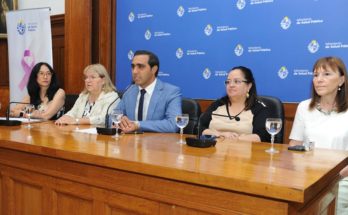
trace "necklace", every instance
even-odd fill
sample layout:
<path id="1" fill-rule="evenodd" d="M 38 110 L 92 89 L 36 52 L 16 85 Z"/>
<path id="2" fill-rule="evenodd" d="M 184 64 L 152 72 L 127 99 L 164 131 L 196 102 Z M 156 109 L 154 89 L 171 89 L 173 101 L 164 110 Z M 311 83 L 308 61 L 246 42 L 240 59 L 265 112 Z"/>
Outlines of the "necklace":
<path id="1" fill-rule="evenodd" d="M 320 102 L 319 102 L 317 103 L 316 104 L 316 108 L 319 112 L 323 113 L 323 114 L 328 116 L 329 115 L 333 112 L 336 111 L 335 102 L 332 106 L 332 109 L 330 110 L 323 110 L 321 107 Z"/>
<path id="2" fill-rule="evenodd" d="M 231 116 L 229 111 L 228 104 L 226 104 L 226 109 L 228 116 L 230 120 L 235 119 L 236 121 L 240 121 L 240 119 L 239 115 L 245 110 L 243 109 L 236 115 L 235 116 Z"/>

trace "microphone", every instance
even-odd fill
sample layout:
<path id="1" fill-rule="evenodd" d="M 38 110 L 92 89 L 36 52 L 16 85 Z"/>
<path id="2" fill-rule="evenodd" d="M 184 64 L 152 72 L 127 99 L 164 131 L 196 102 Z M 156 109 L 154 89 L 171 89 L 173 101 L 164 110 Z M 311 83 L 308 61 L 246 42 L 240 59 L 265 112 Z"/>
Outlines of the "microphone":
<path id="1" fill-rule="evenodd" d="M 13 102 L 13 101 L 9 103 L 7 108 L 6 111 L 6 119 L 4 120 L 0 120 L 0 126 L 16 126 L 21 125 L 21 121 L 17 120 L 10 120 L 9 118 L 10 108 L 11 104 L 29 104 L 31 103 L 19 102 Z"/>
<path id="2" fill-rule="evenodd" d="M 109 110 L 110 108 L 117 100 L 122 98 L 122 96 L 120 96 L 121 93 L 117 91 L 115 92 L 117 92 L 119 96 L 112 102 L 110 104 L 107 109 L 106 115 L 105 116 L 105 120 L 104 127 L 97 127 L 97 133 L 100 134 L 108 135 L 112 135 L 116 134 L 116 128 L 109 128 Z M 134 84 L 133 80 L 126 88 L 123 94 Z"/>
<path id="3" fill-rule="evenodd" d="M 198 120 L 197 131 L 197 137 L 193 138 L 194 137 L 187 137 L 186 139 L 186 143 L 188 146 L 202 148 L 206 148 L 211 147 L 216 145 L 216 137 L 212 135 L 201 135 L 202 132 L 200 130 L 201 124 L 200 126 L 201 118 L 207 113 L 205 112 L 201 114 Z"/>
<path id="4" fill-rule="evenodd" d="M 105 120 L 104 127 L 97 127 L 96 130 L 97 128 L 97 133 L 99 134 L 110 135 L 114 135 L 116 133 L 116 129 L 114 128 L 109 128 L 108 124 L 109 120 L 109 113 L 108 115 L 110 107 L 119 99 L 120 99 L 120 96 L 118 96 L 115 100 L 111 102 L 107 109 L 105 117 Z"/>

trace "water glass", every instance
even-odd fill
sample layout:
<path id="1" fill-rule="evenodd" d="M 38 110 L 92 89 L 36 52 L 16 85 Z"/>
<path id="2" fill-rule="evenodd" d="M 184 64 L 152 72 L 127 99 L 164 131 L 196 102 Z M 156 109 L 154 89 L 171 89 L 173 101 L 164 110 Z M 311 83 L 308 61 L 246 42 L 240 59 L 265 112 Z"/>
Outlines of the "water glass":
<path id="1" fill-rule="evenodd" d="M 274 139 L 275 135 L 279 133 L 282 127 L 282 119 L 280 118 L 267 118 L 266 121 L 266 128 L 267 132 L 271 135 L 271 148 L 267 149 L 266 152 L 271 153 L 278 153 L 279 151 L 275 149 L 274 148 Z"/>
<path id="2" fill-rule="evenodd" d="M 31 104 L 27 104 L 29 105 L 26 105 L 24 110 L 27 118 L 28 118 L 28 123 L 25 127 L 30 129 L 30 128 L 34 127 L 31 124 L 31 116 L 35 109 L 35 106 Z"/>
<path id="3" fill-rule="evenodd" d="M 123 112 L 120 110 L 114 110 L 111 114 L 112 123 L 114 124 L 116 128 L 116 132 L 114 136 L 112 137 L 116 138 L 119 138 L 118 130 L 119 126 L 119 122 L 120 123 L 123 116 Z"/>
<path id="4" fill-rule="evenodd" d="M 182 143 L 186 143 L 183 140 L 183 129 L 188 125 L 189 119 L 189 115 L 187 114 L 181 114 L 176 116 L 176 124 L 180 129 L 180 139 L 179 143 L 184 144 Z"/>

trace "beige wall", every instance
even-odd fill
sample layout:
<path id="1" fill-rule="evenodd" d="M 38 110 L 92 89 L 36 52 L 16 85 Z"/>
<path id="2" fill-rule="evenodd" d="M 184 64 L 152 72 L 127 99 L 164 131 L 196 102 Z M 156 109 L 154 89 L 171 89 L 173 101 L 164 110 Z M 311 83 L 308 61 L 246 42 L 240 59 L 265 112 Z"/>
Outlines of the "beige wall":
<path id="1" fill-rule="evenodd" d="M 50 7 L 51 9 L 51 15 L 64 14 L 65 12 L 65 0 L 18 0 L 18 8 L 21 9 L 37 8 L 44 7 Z"/>

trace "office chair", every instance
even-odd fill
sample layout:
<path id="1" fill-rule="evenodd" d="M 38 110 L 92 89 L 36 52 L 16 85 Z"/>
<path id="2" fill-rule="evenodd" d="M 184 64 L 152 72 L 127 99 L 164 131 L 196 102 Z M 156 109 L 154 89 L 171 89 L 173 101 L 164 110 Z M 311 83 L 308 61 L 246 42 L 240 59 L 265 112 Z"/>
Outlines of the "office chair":
<path id="1" fill-rule="evenodd" d="M 64 108 L 64 113 L 67 113 L 73 106 L 79 95 L 77 94 L 66 94 Z"/>
<path id="2" fill-rule="evenodd" d="M 277 143 L 283 143 L 285 122 L 284 119 L 285 119 L 284 114 L 284 109 L 283 104 L 278 98 L 270 96 L 258 96 L 259 100 L 263 102 L 267 107 L 269 107 L 270 112 L 269 110 L 270 115 L 269 118 L 281 118 L 282 120 L 282 128 L 280 132 L 275 136 L 274 142 Z"/>
<path id="3" fill-rule="evenodd" d="M 201 113 L 201 109 L 199 104 L 196 100 L 188 98 L 183 98 L 182 101 L 182 113 L 190 115 L 189 116 L 189 121 L 188 125 L 184 128 L 184 133 L 187 134 L 197 134 L 197 129 L 199 117 Z"/>

